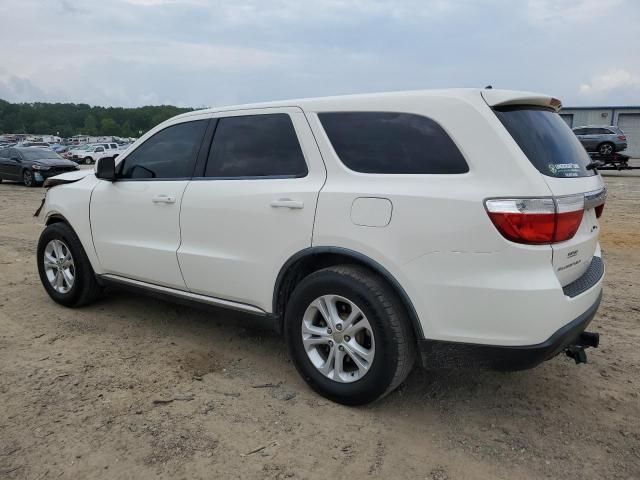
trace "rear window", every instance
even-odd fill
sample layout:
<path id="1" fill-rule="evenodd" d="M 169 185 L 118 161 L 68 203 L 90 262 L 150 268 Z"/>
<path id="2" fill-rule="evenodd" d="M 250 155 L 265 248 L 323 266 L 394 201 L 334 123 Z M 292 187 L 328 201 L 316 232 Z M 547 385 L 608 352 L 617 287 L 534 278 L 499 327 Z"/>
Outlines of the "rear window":
<path id="1" fill-rule="evenodd" d="M 582 145 L 573 132 L 556 112 L 547 109 L 531 107 L 510 107 L 493 109 L 497 116 L 531 162 L 541 173 L 548 176 L 560 178 L 583 177 L 595 175 L 595 171 L 585 168 L 591 163 L 591 159 Z"/>
<path id="2" fill-rule="evenodd" d="M 449 136 L 438 123 L 429 118 L 415 114 L 386 112 L 333 112 L 317 114 L 336 153 L 345 166 L 357 172 L 383 174 L 457 174 L 469 172 L 469 168 L 462 154 Z"/>

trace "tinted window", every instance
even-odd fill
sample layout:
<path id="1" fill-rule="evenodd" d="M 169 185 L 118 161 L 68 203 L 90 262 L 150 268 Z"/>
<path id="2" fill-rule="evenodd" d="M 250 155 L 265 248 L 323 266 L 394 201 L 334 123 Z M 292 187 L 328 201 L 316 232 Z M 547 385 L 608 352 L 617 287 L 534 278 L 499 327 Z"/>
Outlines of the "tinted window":
<path id="1" fill-rule="evenodd" d="M 21 151 L 23 158 L 27 160 L 50 159 L 61 159 L 61 157 L 55 152 L 34 147 L 34 148 L 25 149 Z"/>
<path id="2" fill-rule="evenodd" d="M 175 125 L 165 128 L 148 139 L 134 151 L 126 157 L 121 168 L 120 178 L 156 178 L 160 179 L 183 178 L 191 178 L 198 151 L 209 120 L 199 120 Z"/>
<path id="3" fill-rule="evenodd" d="M 333 112 L 319 114 L 320 120 L 340 160 L 351 170 L 367 173 L 398 174 L 455 174 L 468 172 L 468 166 L 461 153 L 447 134 L 436 122 L 426 117 L 414 114 L 383 112 Z"/>
<path id="4" fill-rule="evenodd" d="M 582 128 L 577 128 L 579 129 L 575 129 L 574 132 L 577 135 L 585 135 L 586 129 Z"/>
<path id="5" fill-rule="evenodd" d="M 544 175 L 561 178 L 590 176 L 596 173 L 592 170 L 587 170 L 586 167 L 591 161 L 586 151 L 577 138 L 557 113 L 549 110 L 530 107 L 496 109 L 495 113 L 511 135 L 534 166 Z"/>
<path id="6" fill-rule="evenodd" d="M 5 148 L 0 148 L 0 158 L 8 158 L 9 156 L 9 149 Z"/>
<path id="7" fill-rule="evenodd" d="M 229 117 L 219 119 L 204 176 L 211 177 L 252 177 L 275 176 L 306 176 L 307 166 L 290 117 L 286 114 L 265 114 L 259 115 Z"/>

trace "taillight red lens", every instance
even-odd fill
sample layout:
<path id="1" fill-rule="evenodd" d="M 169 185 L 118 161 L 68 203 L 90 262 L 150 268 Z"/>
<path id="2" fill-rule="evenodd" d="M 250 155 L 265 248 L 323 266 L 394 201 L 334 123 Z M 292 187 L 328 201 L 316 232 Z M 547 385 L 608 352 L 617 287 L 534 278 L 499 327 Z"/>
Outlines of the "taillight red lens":
<path id="1" fill-rule="evenodd" d="M 604 208 L 604 203 L 596 207 L 595 208 L 595 213 L 597 218 L 600 218 L 603 212 Z"/>
<path id="2" fill-rule="evenodd" d="M 489 216 L 494 224 L 504 237 L 510 240 L 518 243 L 533 244 L 547 244 L 552 242 L 555 225 L 555 214 L 533 214 L 511 213 L 489 212 Z"/>
<path id="3" fill-rule="evenodd" d="M 626 136 L 624 135 L 619 135 L 617 138 L 622 141 L 626 141 Z"/>
<path id="4" fill-rule="evenodd" d="M 501 234 L 507 239 L 518 243 L 529 244 L 549 244 L 568 240 L 575 235 L 581 223 L 584 211 L 584 195 L 575 195 L 566 197 L 550 198 L 516 199 L 494 199 L 486 201 L 486 207 L 490 218 Z"/>
<path id="5" fill-rule="evenodd" d="M 575 195 L 556 198 L 556 225 L 554 237 L 554 242 L 559 242 L 571 239 L 576 233 L 582 220 L 584 212 L 584 194 Z"/>
<path id="6" fill-rule="evenodd" d="M 584 209 L 579 211 L 576 211 L 556 214 L 556 224 L 553 243 L 569 240 L 575 235 L 579 227 L 583 217 Z"/>

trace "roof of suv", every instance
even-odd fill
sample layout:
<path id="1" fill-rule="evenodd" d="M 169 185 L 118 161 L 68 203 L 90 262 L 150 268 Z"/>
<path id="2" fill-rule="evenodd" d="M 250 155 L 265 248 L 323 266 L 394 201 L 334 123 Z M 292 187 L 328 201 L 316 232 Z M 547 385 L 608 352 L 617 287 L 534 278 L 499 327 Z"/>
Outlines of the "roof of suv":
<path id="1" fill-rule="evenodd" d="M 226 111 L 275 107 L 300 107 L 310 111 L 324 111 L 339 107 L 340 109 L 351 108 L 349 104 L 356 105 L 368 100 L 381 100 L 397 98 L 409 99 L 413 97 L 443 97 L 462 100 L 477 100 L 480 95 L 490 106 L 521 105 L 535 105 L 553 108 L 557 111 L 561 106 L 560 101 L 548 95 L 530 92 L 494 89 L 460 88 L 459 89 L 421 90 L 377 93 L 295 99 L 258 103 L 218 107 L 184 113 L 175 118 L 181 118 L 196 115 Z"/>

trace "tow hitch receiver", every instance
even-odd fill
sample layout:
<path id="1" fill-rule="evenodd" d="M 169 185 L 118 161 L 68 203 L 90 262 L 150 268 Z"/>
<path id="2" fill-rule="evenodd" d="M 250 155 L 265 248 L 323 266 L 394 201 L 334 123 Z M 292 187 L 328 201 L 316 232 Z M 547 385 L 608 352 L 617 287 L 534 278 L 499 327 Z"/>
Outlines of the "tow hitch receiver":
<path id="1" fill-rule="evenodd" d="M 590 347 L 597 348 L 599 344 L 599 334 L 597 333 L 584 331 L 580 336 L 574 345 L 569 345 L 565 350 L 566 355 L 574 360 L 576 364 L 587 363 L 587 357 L 585 349 Z"/>

